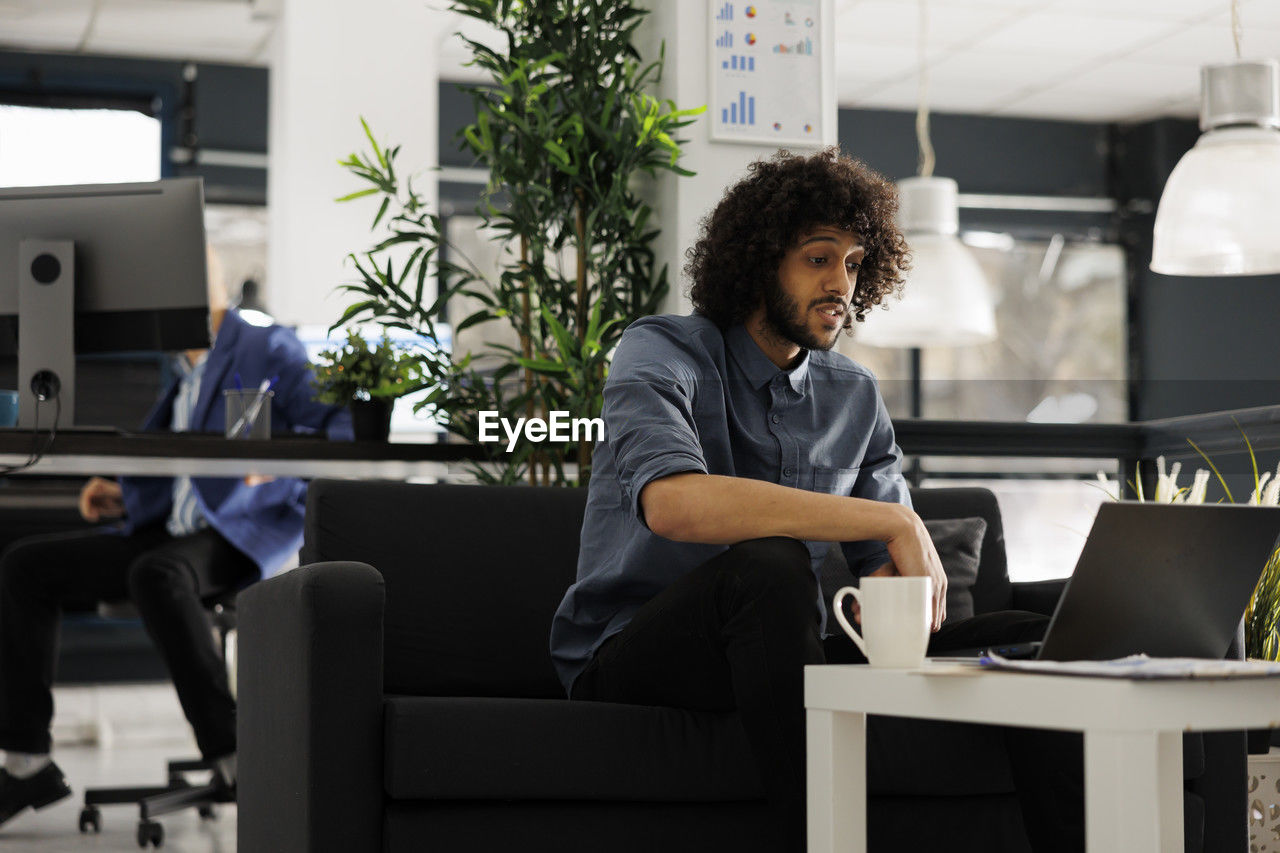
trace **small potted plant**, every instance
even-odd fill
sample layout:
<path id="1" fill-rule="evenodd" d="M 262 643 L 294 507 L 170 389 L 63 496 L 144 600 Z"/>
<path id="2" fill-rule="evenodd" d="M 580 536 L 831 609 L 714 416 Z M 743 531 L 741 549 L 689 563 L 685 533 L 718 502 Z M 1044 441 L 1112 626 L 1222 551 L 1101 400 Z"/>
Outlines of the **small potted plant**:
<path id="1" fill-rule="evenodd" d="M 385 332 L 373 346 L 357 330 L 348 330 L 346 341 L 340 348 L 321 351 L 316 369 L 315 399 L 333 405 L 347 405 L 352 413 L 354 436 L 356 440 L 386 441 L 389 435 L 391 414 L 395 399 L 420 389 L 424 385 L 420 359 L 406 348 L 396 344 Z"/>

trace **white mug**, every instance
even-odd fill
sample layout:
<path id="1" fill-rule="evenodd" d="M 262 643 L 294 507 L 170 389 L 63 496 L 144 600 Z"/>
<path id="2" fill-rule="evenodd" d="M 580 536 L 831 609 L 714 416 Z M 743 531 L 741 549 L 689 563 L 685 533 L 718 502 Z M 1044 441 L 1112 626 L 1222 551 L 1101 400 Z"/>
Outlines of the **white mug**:
<path id="1" fill-rule="evenodd" d="M 929 638 L 932 619 L 932 600 L 931 579 L 927 577 L 896 577 L 866 577 L 861 580 L 861 588 L 845 587 L 838 590 L 833 599 L 833 612 L 840 625 L 867 658 L 873 667 L 916 668 L 923 664 Z M 847 621 L 841 609 L 842 600 L 851 594 L 860 605 L 861 636 Z"/>

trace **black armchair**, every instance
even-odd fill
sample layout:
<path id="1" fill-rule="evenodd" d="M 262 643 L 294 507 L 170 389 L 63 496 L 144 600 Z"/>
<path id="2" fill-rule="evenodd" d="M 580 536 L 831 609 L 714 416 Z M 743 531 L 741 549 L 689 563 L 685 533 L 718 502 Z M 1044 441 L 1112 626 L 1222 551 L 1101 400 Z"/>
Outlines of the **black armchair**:
<path id="1" fill-rule="evenodd" d="M 240 596 L 239 847 L 246 851 L 521 850 L 536 851 L 766 851 L 762 789 L 736 715 L 567 701 L 551 667 L 547 637 L 552 614 L 574 574 L 585 495 L 576 490 L 418 485 L 317 480 L 310 485 L 303 567 L 253 586 Z M 1024 851 L 1027 847 L 1000 732 L 986 727 L 873 718 L 881 733 L 869 758 L 869 828 L 872 850 L 927 849 Z M 914 491 L 915 506 L 926 519 L 982 516 L 989 523 L 973 595 L 977 612 L 1011 607 L 1050 610 L 1062 583 L 1015 585 L 1008 581 L 999 511 L 993 495 L 982 488 Z M 1207 833 L 1228 848 L 1245 831 L 1243 738 L 1236 781 L 1211 796 L 1238 800 L 1241 811 Z M 1189 850 L 1198 849 L 1200 808 L 1188 807 Z M 1204 776 L 1205 762 L 1188 753 L 1187 776 Z"/>

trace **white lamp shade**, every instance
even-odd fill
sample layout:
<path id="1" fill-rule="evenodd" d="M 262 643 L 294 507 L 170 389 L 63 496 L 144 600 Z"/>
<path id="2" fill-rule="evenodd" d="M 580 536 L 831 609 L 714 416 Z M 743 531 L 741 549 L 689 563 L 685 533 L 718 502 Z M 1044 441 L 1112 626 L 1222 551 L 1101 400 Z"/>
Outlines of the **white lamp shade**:
<path id="1" fill-rule="evenodd" d="M 917 233 L 906 235 L 911 251 L 911 268 L 907 273 L 901 301 L 889 300 L 888 306 L 873 309 L 854 334 L 857 342 L 880 347 L 962 346 L 988 342 L 997 338 L 993 303 L 985 275 L 968 249 L 954 235 Z"/>
<path id="2" fill-rule="evenodd" d="M 1174 168 L 1161 197 L 1155 223 L 1151 270 L 1157 273 L 1186 276 L 1218 276 L 1280 273 L 1280 131 L 1259 127 L 1227 127 L 1206 132 Z"/>

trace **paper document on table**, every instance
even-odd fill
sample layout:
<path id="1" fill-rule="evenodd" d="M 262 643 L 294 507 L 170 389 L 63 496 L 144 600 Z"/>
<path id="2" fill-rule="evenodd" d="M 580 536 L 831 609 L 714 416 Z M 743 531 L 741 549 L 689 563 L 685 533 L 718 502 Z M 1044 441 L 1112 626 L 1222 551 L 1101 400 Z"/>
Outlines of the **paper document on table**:
<path id="1" fill-rule="evenodd" d="M 1280 662 L 1199 659 L 1195 658 L 1152 658 L 1142 654 L 1112 660 L 1098 661 L 1065 661 L 1009 660 L 993 653 L 980 658 L 981 665 L 987 669 L 1048 674 L 1138 679 L 1225 679 L 1271 677 L 1280 677 Z"/>

